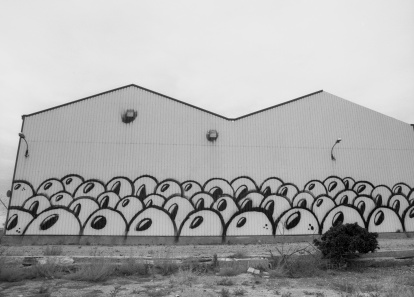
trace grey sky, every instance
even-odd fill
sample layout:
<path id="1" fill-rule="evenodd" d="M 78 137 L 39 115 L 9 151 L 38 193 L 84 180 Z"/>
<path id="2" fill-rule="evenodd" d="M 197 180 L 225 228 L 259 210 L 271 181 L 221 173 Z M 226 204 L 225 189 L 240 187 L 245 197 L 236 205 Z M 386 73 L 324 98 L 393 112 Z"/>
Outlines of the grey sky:
<path id="1" fill-rule="evenodd" d="M 0 197 L 4 197 L 12 178 L 22 114 L 30 113 L 132 83 L 136 84 L 229 117 L 236 117 L 322 89 L 343 98 L 408 123 L 414 123 L 414 1 L 330 1 L 147 1 L 0 1 L 0 129 L 1 150 L 0 159 Z"/>

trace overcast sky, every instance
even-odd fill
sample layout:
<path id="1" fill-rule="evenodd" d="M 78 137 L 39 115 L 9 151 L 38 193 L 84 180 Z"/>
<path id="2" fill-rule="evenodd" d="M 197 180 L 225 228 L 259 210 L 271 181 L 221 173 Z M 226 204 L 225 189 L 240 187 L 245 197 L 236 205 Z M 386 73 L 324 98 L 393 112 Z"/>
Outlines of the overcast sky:
<path id="1" fill-rule="evenodd" d="M 407 123 L 414 123 L 414 1 L 389 0 L 355 1 L 307 1 L 117 1 L 4 1 L 0 2 L 0 185 L 0 197 L 4 199 L 12 179 L 22 115 L 34 112 L 101 92 L 133 83 L 228 117 L 236 117 L 322 89 L 333 94 Z"/>

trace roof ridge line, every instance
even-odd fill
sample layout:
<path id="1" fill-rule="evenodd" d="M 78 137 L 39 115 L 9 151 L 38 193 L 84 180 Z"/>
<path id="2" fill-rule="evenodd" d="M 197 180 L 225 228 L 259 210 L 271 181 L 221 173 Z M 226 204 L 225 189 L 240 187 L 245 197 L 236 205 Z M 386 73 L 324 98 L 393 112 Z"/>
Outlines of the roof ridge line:
<path id="1" fill-rule="evenodd" d="M 265 111 L 303 99 L 322 92 L 324 90 L 320 90 L 297 98 L 268 107 L 245 115 L 239 117 L 233 118 L 229 118 L 221 115 L 202 108 L 188 103 L 154 91 L 134 84 L 130 84 L 124 86 L 113 89 L 103 92 L 72 101 L 49 108 L 40 111 L 25 115 L 22 115 L 22 119 L 23 118 L 39 114 L 45 112 L 63 107 L 69 105 L 73 104 L 102 95 L 113 92 L 130 87 L 135 87 L 142 90 L 155 94 L 174 101 L 188 106 L 210 114 L 221 118 L 230 121 L 234 121 L 242 119 Z"/>

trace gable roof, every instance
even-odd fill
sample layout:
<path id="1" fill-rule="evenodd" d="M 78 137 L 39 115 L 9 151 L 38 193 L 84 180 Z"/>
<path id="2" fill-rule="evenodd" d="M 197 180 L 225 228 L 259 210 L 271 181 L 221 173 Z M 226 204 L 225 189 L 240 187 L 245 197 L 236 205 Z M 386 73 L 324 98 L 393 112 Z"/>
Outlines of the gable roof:
<path id="1" fill-rule="evenodd" d="M 69 105 L 89 99 L 102 95 L 106 94 L 127 88 L 131 87 L 135 87 L 142 90 L 152 93 L 185 105 L 196 109 L 213 115 L 224 119 L 230 121 L 234 121 L 242 119 L 265 111 L 284 105 L 288 104 L 307 97 L 323 92 L 322 90 L 305 95 L 282 103 L 250 113 L 236 118 L 229 118 L 207 110 L 196 106 L 162 94 L 142 87 L 134 84 L 130 84 L 122 87 L 117 88 L 90 96 L 73 101 L 33 113 L 25 115 L 22 115 L 22 119 L 23 118 L 35 115 Z"/>

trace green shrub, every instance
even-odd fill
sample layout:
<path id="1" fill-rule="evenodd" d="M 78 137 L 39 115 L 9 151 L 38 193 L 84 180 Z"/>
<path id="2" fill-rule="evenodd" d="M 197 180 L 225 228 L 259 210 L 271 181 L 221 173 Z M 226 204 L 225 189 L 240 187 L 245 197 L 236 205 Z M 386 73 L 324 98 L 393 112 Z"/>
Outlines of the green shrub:
<path id="1" fill-rule="evenodd" d="M 356 223 L 352 224 L 341 224 L 330 228 L 326 233 L 322 235 L 321 240 L 314 239 L 314 244 L 322 253 L 324 257 L 329 259 L 333 262 L 337 263 L 346 262 L 349 258 L 353 258 L 359 253 L 364 253 L 373 252 L 377 249 L 379 249 L 378 240 L 377 242 L 378 233 L 372 233 L 361 227 Z"/>
<path id="2" fill-rule="evenodd" d="M 53 246 L 51 247 L 47 246 L 43 253 L 45 257 L 46 256 L 57 256 L 62 255 L 63 250 L 61 246 Z"/>

